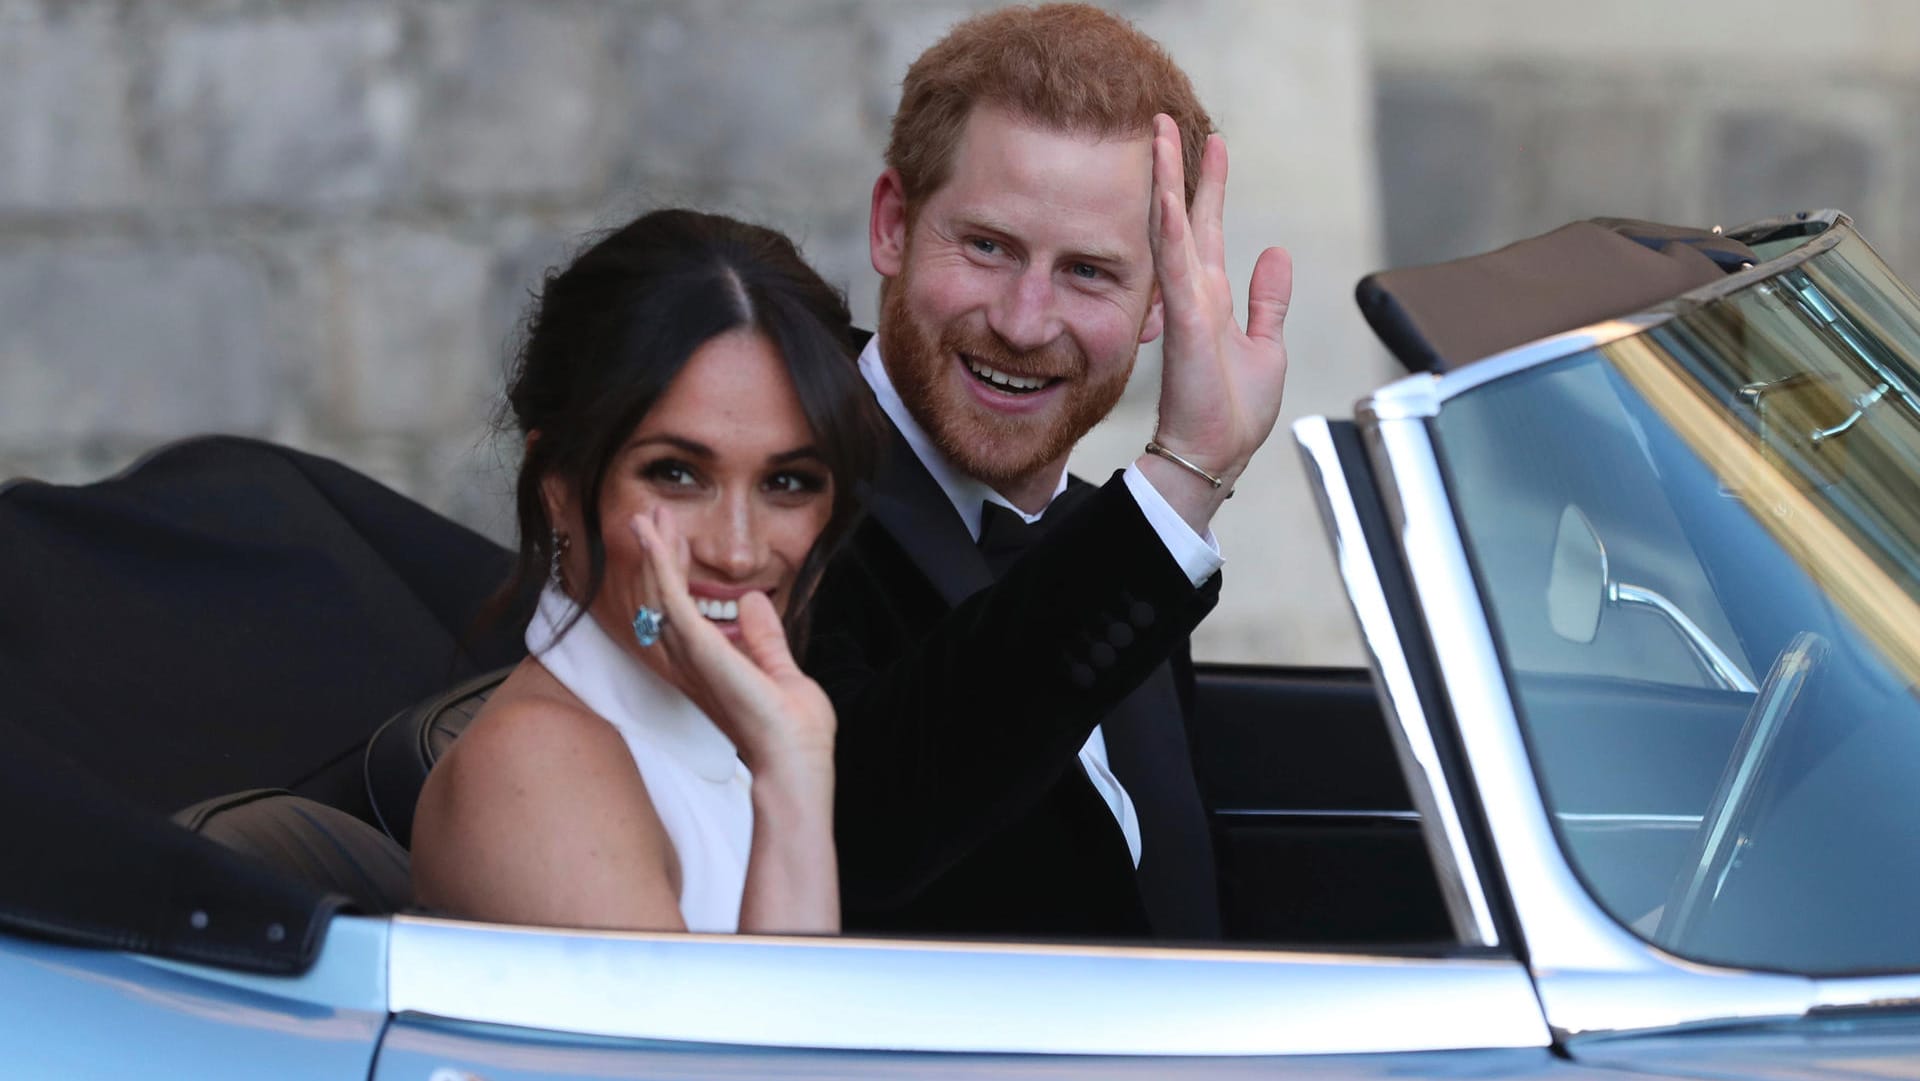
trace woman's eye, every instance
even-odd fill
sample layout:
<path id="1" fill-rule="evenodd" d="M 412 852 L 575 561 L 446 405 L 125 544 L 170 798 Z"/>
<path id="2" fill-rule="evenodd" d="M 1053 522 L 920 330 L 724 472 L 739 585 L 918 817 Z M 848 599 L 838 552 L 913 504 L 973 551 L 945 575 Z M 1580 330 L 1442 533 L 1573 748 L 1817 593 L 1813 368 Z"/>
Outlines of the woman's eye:
<path id="1" fill-rule="evenodd" d="M 662 459 L 648 464 L 642 471 L 645 478 L 656 483 L 673 487 L 689 487 L 695 484 L 697 479 L 691 468 L 684 463 L 673 459 Z"/>
<path id="2" fill-rule="evenodd" d="M 809 494 L 823 490 L 826 484 L 824 476 L 804 471 L 785 471 L 769 477 L 765 485 L 768 490 L 779 494 L 794 495 Z"/>

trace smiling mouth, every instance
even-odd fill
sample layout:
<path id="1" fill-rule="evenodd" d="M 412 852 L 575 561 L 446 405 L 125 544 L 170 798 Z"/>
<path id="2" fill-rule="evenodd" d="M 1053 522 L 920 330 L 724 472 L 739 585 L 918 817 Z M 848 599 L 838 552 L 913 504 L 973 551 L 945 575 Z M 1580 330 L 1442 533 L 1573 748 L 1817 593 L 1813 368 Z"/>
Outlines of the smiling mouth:
<path id="1" fill-rule="evenodd" d="M 695 604 L 699 614 L 709 620 L 717 622 L 734 622 L 738 617 L 739 606 L 737 600 L 720 600 L 704 598 L 695 598 Z"/>
<path id="2" fill-rule="evenodd" d="M 1024 395 L 1038 392 L 1059 380 L 1044 377 L 1015 375 L 988 366 L 969 356 L 961 355 L 968 372 L 979 382 L 1003 393 L 1015 395 Z"/>

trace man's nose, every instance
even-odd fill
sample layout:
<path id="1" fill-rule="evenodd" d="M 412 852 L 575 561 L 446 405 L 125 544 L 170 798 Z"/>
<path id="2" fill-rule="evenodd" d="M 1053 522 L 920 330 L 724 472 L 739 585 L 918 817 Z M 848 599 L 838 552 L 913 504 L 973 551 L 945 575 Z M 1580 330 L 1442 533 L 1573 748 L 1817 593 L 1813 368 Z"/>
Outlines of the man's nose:
<path id="1" fill-rule="evenodd" d="M 758 568 L 762 561 L 760 530 L 751 492 L 728 492 L 707 507 L 690 546 L 695 560 L 731 578 L 745 578 Z"/>
<path id="2" fill-rule="evenodd" d="M 1051 342 L 1060 334 L 1055 309 L 1054 287 L 1049 273 L 1042 267 L 1032 266 L 1023 269 L 1004 286 L 988 313 L 989 326 L 1008 346 L 1020 352 L 1038 350 Z"/>

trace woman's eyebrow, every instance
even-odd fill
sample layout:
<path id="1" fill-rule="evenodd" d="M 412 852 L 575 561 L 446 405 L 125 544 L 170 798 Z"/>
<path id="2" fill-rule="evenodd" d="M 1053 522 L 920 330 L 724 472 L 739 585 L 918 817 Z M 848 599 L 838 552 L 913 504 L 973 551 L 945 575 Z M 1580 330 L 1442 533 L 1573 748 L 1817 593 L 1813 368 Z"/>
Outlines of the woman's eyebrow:
<path id="1" fill-rule="evenodd" d="M 714 451 L 706 445 L 686 437 L 670 434 L 655 434 L 632 439 L 624 449 L 629 450 L 656 444 L 662 444 L 674 447 L 689 455 L 704 458 L 714 458 Z"/>
<path id="2" fill-rule="evenodd" d="M 816 447 L 811 444 L 769 456 L 769 462 L 776 465 L 785 464 L 799 460 L 824 460 L 822 455 Z"/>

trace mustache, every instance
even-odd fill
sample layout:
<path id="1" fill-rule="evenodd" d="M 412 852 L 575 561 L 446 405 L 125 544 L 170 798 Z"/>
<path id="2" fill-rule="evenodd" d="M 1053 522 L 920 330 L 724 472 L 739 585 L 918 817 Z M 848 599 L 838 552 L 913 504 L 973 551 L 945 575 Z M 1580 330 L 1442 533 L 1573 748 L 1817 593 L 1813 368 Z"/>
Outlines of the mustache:
<path id="1" fill-rule="evenodd" d="M 1085 357 L 1068 344 L 1057 342 L 1035 350 L 1017 350 L 993 333 L 976 333 L 950 326 L 940 335 L 939 348 L 941 353 L 962 353 L 989 367 L 1010 374 L 1033 377 L 1066 378 L 1084 374 Z"/>

